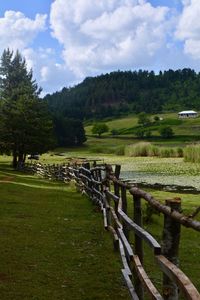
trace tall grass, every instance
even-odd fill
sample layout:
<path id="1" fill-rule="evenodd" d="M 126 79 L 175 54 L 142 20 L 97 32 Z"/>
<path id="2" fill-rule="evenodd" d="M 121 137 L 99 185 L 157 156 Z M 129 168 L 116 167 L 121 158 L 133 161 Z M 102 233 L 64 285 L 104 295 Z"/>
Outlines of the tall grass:
<path id="1" fill-rule="evenodd" d="M 199 163 L 200 161 L 200 144 L 195 144 L 197 145 L 190 145 L 185 147 L 184 152 L 184 161 L 186 162 L 190 162 Z"/>
<path id="2" fill-rule="evenodd" d="M 147 156 L 168 157 L 182 157 L 183 155 L 183 151 L 181 148 L 173 147 L 159 147 L 147 142 L 143 142 L 135 144 L 126 146 L 125 149 L 125 155 L 128 156 L 136 157 L 139 156 Z"/>
<path id="3" fill-rule="evenodd" d="M 125 146 L 125 145 L 108 146 L 99 145 L 91 147 L 91 153 L 113 154 L 116 155 L 123 155 L 131 157 L 142 157 L 140 156 L 147 157 L 177 157 L 183 157 L 183 152 L 182 148 L 174 147 L 164 147 L 156 146 L 148 142 L 141 142 L 139 143 Z"/>

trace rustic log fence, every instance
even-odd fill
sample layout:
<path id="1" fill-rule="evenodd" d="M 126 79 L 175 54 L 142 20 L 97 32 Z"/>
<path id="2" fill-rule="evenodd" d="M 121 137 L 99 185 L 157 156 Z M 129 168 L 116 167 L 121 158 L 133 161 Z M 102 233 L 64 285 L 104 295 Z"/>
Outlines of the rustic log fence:
<path id="1" fill-rule="evenodd" d="M 200 232 L 200 222 L 193 219 L 200 211 L 199 207 L 191 216 L 186 216 L 181 213 L 181 198 L 167 199 L 165 205 L 160 203 L 149 194 L 127 182 L 119 179 L 120 171 L 120 165 L 115 166 L 115 170 L 113 173 L 111 165 L 98 165 L 95 163 L 83 162 L 85 163 L 70 165 L 52 165 L 30 164 L 26 166 L 27 170 L 38 174 L 46 178 L 54 180 L 61 180 L 65 182 L 74 180 L 78 190 L 87 194 L 94 204 L 99 207 L 103 215 L 103 221 L 105 229 L 111 232 L 113 236 L 114 249 L 119 250 L 123 267 L 121 271 L 125 282 L 129 291 L 131 298 L 135 300 L 144 299 L 144 291 L 146 296 L 151 299 L 163 299 L 176 300 L 180 297 L 187 299 L 200 300 L 200 294 L 190 280 L 179 268 L 178 257 L 178 253 L 181 225 Z M 162 247 L 154 237 L 143 228 L 142 219 L 142 199 L 146 201 L 149 205 L 164 215 L 164 222 Z M 144 251 L 143 242 L 147 244 L 152 250 L 156 262 L 163 273 L 163 288 L 162 293 L 160 293 L 145 271 L 143 262 L 144 258 Z M 132 197 L 133 201 L 133 219 L 128 216 L 128 197 Z M 132 232 L 135 237 L 132 241 L 131 236 Z"/>

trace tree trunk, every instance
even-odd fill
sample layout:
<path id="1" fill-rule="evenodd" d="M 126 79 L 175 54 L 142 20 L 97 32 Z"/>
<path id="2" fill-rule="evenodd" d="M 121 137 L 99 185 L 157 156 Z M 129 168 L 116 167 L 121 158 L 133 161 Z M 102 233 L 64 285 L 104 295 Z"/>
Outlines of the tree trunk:
<path id="1" fill-rule="evenodd" d="M 22 169 L 24 164 L 24 153 L 21 153 L 20 151 L 18 158 L 17 167 L 18 169 Z"/>
<path id="2" fill-rule="evenodd" d="M 13 151 L 13 158 L 12 165 L 15 170 L 17 167 L 17 155 L 15 151 Z"/>

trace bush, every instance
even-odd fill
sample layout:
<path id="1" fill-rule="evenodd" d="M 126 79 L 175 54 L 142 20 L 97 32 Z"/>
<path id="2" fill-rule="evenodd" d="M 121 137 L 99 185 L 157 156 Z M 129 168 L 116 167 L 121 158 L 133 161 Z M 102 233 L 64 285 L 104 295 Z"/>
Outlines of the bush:
<path id="1" fill-rule="evenodd" d="M 119 130 L 116 129 L 112 129 L 111 132 L 112 135 L 114 136 L 119 134 Z"/>
<path id="2" fill-rule="evenodd" d="M 159 116 L 154 116 L 154 121 L 157 122 L 160 120 Z"/>
<path id="3" fill-rule="evenodd" d="M 135 131 L 135 135 L 139 138 L 143 138 L 145 134 L 145 130 L 143 129 L 137 129 L 139 130 Z"/>
<path id="4" fill-rule="evenodd" d="M 146 126 L 150 124 L 151 122 L 148 116 L 145 112 L 142 112 L 138 114 L 138 124 L 140 124 L 144 126 Z"/>
<path id="5" fill-rule="evenodd" d="M 153 135 L 152 134 L 151 130 L 147 130 L 145 133 L 145 135 L 148 139 L 149 138 Z"/>
<path id="6" fill-rule="evenodd" d="M 171 138 L 174 134 L 174 133 L 171 127 L 170 126 L 167 126 L 163 127 L 159 130 L 161 137 L 165 138 L 168 139 L 166 138 Z"/>

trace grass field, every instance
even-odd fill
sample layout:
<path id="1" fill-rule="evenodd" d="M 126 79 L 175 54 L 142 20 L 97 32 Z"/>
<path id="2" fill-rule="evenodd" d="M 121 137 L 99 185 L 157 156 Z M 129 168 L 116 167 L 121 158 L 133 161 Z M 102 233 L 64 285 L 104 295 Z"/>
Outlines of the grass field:
<path id="1" fill-rule="evenodd" d="M 87 198 L 77 193 L 73 186 L 61 184 L 56 182 L 49 182 L 34 176 L 29 176 L 12 171 L 7 164 L 7 158 L 4 158 L 0 165 L 0 189 L 1 193 L 0 206 L 0 254 L 1 258 L 0 277 L 0 292 L 2 300 L 57 299 L 130 299 L 124 286 L 120 271 L 121 263 L 117 254 L 113 252 L 112 240 L 109 234 L 104 230 L 101 214 L 97 213 Z"/>
<path id="2" fill-rule="evenodd" d="M 173 129 L 175 136 L 172 140 L 181 143 L 187 142 L 191 142 L 192 140 L 196 141 L 196 140 L 200 139 L 199 128 L 200 130 L 200 117 L 193 119 L 178 119 L 177 113 L 167 113 L 165 114 L 157 114 L 162 120 L 158 122 L 154 122 L 155 115 L 150 115 L 149 117 L 152 122 L 146 129 L 150 130 L 152 132 L 152 136 L 151 140 L 158 142 L 168 142 L 165 140 L 160 140 L 159 135 L 159 131 L 160 127 L 165 126 L 169 126 Z M 135 137 L 135 133 L 138 127 L 138 115 L 130 115 L 125 117 L 121 117 L 111 120 L 105 122 L 108 126 L 110 130 L 116 129 L 120 136 Z M 92 125 L 85 125 L 86 134 L 90 136 L 92 133 L 91 128 L 92 130 Z M 111 135 L 110 131 L 109 133 L 102 135 L 104 136 Z"/>
<path id="3" fill-rule="evenodd" d="M 56 182 L 50 182 L 37 177 L 12 171 L 9 166 L 10 157 L 1 157 L 0 172 L 1 193 L 0 208 L 0 252 L 2 259 L 0 274 L 0 290 L 2 299 L 71 299 L 130 299 L 120 274 L 121 263 L 118 254 L 113 252 L 112 238 L 103 228 L 102 217 L 85 197 L 77 193 L 73 185 L 67 185 Z M 146 171 L 150 168 L 159 173 L 163 168 L 168 174 L 176 172 L 187 176 L 189 170 L 196 173 L 194 164 L 184 163 L 181 158 L 175 159 L 141 158 L 135 158 L 131 162 L 129 157 L 118 157 L 110 155 L 97 157 L 109 163 L 121 163 L 124 170 L 136 169 Z M 183 227 L 180 248 L 180 267 L 191 279 L 198 289 L 200 289 L 200 280 L 198 274 L 200 273 L 199 252 L 200 247 L 199 240 L 199 233 Z M 149 190 L 153 196 L 162 201 L 169 198 L 182 197 L 183 213 L 188 214 L 200 205 L 199 195 L 172 193 L 161 191 Z M 46 154 L 42 156 L 42 161 L 48 163 L 55 163 L 64 162 L 70 156 L 82 156 L 90 158 L 97 158 L 88 151 L 75 152 L 64 149 L 57 149 L 55 153 Z M 160 288 L 162 283 L 162 274 L 154 262 L 152 251 L 145 247 L 147 255 L 145 259 L 145 268 L 157 287 Z M 145 225 L 146 229 L 154 235 L 161 242 L 163 217 L 155 215 L 151 224 Z M 129 197 L 129 213 L 132 217 L 132 201 Z"/>

